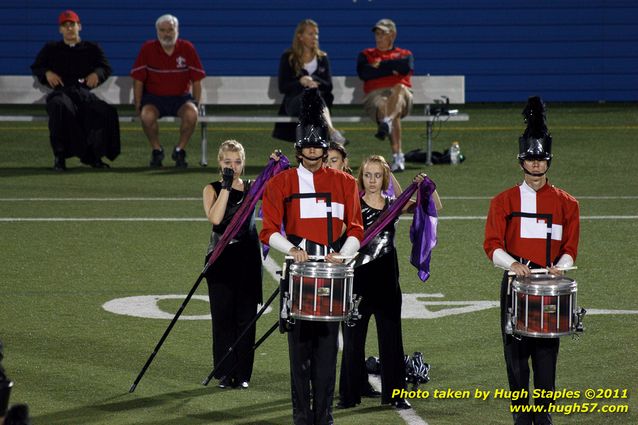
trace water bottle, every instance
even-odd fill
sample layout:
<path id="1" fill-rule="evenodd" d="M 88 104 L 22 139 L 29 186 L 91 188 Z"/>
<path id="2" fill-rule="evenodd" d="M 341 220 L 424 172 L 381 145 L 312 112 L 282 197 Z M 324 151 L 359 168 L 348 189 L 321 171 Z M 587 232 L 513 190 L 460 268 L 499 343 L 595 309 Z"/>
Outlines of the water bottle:
<path id="1" fill-rule="evenodd" d="M 450 148 L 450 163 L 453 165 L 458 165 L 460 162 L 460 154 L 461 156 L 460 146 L 458 141 L 453 141 Z"/>

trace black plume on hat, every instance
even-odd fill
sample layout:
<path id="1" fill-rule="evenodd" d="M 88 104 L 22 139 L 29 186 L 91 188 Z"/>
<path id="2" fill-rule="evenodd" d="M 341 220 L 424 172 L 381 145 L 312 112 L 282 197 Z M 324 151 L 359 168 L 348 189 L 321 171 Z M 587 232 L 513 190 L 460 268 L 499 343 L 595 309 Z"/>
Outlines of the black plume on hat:
<path id="1" fill-rule="evenodd" d="M 310 89 L 305 89 L 302 96 L 301 112 L 299 118 L 299 123 L 296 129 L 296 140 L 295 147 L 298 149 L 313 147 L 328 149 L 328 127 L 324 117 L 325 104 L 323 100 L 320 96 L 317 88 Z"/>
<path id="2" fill-rule="evenodd" d="M 524 133 L 519 139 L 519 151 L 518 160 L 534 159 L 550 161 L 552 157 L 551 150 L 552 142 L 552 138 L 547 129 L 546 123 L 545 104 L 539 96 L 528 97 L 528 102 L 522 113 L 527 127 Z"/>

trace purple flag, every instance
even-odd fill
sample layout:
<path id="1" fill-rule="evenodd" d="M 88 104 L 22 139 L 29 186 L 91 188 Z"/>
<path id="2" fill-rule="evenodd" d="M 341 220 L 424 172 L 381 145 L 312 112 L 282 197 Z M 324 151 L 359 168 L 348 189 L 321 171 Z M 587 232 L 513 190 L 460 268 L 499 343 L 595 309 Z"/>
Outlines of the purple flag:
<path id="1" fill-rule="evenodd" d="M 430 276 L 429 267 L 431 252 L 437 241 L 436 235 L 438 218 L 434 202 L 431 195 L 436 188 L 435 184 L 428 176 L 420 184 L 412 183 L 399 196 L 379 217 L 365 232 L 361 247 L 367 244 L 386 226 L 401 214 L 403 208 L 413 194 L 418 188 L 416 206 L 413 222 L 410 231 L 410 238 L 412 243 L 411 264 L 417 268 L 419 277 L 424 283 Z"/>
<path id="2" fill-rule="evenodd" d="M 232 240 L 248 217 L 254 210 L 256 203 L 262 196 L 265 189 L 265 184 L 271 177 L 288 168 L 289 164 L 288 158 L 282 154 L 277 162 L 271 158 L 268 163 L 260 175 L 256 178 L 238 211 L 234 216 L 224 232 L 218 243 L 215 247 L 208 261 L 207 268 L 214 263 L 228 243 Z"/>
<path id="3" fill-rule="evenodd" d="M 417 193 L 417 201 L 412 224 L 410 230 L 410 239 L 412 243 L 411 264 L 415 266 L 418 270 L 418 276 L 424 282 L 430 277 L 430 265 L 431 253 L 437 242 L 437 232 L 438 216 L 432 194 L 436 188 L 435 183 L 427 176 L 424 181 L 419 185 L 419 189 Z"/>
<path id="4" fill-rule="evenodd" d="M 384 210 L 374 223 L 364 232 L 364 237 L 360 245 L 362 247 L 366 245 L 384 228 L 391 222 L 395 220 L 402 212 L 403 208 L 417 188 L 417 184 L 412 182 L 386 210 Z"/>
<path id="5" fill-rule="evenodd" d="M 392 178 L 389 179 L 388 189 L 382 193 L 387 197 L 392 198 L 394 198 L 396 194 L 394 184 L 394 179 Z"/>

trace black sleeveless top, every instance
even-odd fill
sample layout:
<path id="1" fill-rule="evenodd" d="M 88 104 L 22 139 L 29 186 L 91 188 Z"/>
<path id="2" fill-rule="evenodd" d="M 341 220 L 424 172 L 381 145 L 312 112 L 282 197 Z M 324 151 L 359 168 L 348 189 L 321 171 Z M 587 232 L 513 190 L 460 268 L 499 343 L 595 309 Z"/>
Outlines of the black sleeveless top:
<path id="1" fill-rule="evenodd" d="M 398 222 L 398 218 L 389 224 L 365 246 L 359 250 L 359 254 L 355 261 L 356 266 L 362 265 L 393 251 L 395 247 L 394 243 L 396 228 Z M 361 204 L 364 229 L 368 229 L 390 205 L 395 199 L 385 198 L 385 204 L 383 210 L 379 210 L 371 207 L 361 198 L 360 200 Z"/>
<path id="2" fill-rule="evenodd" d="M 212 226 L 211 235 L 207 253 L 212 252 L 214 248 L 237 212 L 238 212 L 245 199 L 245 196 L 249 191 L 252 185 L 252 181 L 248 180 L 244 183 L 244 192 L 231 188 L 229 198 L 223 218 L 220 224 Z M 248 217 L 230 243 L 241 242 L 258 238 L 257 234 L 254 215 L 254 209 L 249 218 Z M 218 197 L 221 191 L 221 182 L 217 181 L 210 183 Z"/>

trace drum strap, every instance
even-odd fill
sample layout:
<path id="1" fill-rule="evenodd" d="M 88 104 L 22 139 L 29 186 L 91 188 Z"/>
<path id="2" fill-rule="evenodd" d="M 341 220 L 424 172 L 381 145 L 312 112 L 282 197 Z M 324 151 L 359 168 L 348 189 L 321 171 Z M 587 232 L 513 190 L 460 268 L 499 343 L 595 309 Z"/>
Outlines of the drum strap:
<path id="1" fill-rule="evenodd" d="M 305 250 L 309 255 L 314 256 L 324 256 L 329 254 L 329 248 L 325 245 L 294 235 L 288 234 L 286 237 L 290 242 L 299 247 Z M 336 249 L 339 246 L 332 246 Z"/>
<path id="2" fill-rule="evenodd" d="M 552 214 L 541 214 L 533 213 L 517 212 L 513 212 L 507 216 L 507 220 L 510 220 L 514 217 L 519 217 L 540 219 L 544 219 L 547 225 L 546 242 L 546 263 L 545 267 L 552 267 L 551 254 L 551 243 L 552 225 L 553 221 Z"/>
<path id="3" fill-rule="evenodd" d="M 327 236 L 328 246 L 332 248 L 337 251 L 333 246 L 333 234 L 332 211 L 332 205 L 331 200 L 332 194 L 328 192 L 322 192 L 320 193 L 299 193 L 293 194 L 285 199 L 284 202 L 292 202 L 293 199 L 310 198 L 321 198 L 325 199 L 326 203 L 327 232 Z"/>

